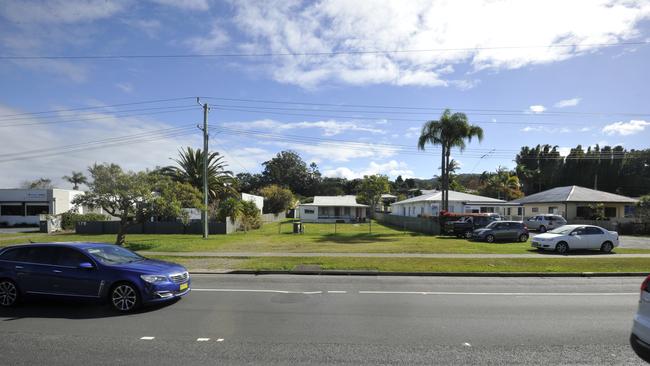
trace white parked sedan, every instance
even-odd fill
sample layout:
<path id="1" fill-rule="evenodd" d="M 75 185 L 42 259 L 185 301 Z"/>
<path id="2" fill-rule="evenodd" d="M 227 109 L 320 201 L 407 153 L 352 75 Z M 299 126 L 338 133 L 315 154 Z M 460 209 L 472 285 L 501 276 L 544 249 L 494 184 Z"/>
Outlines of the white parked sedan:
<path id="1" fill-rule="evenodd" d="M 571 250 L 593 249 L 597 249 L 605 253 L 611 252 L 613 248 L 619 245 L 618 232 L 610 231 L 597 226 L 585 225 L 565 225 L 545 233 L 535 236 L 531 242 L 531 246 L 543 250 L 553 250 L 561 254 L 564 254 Z"/>

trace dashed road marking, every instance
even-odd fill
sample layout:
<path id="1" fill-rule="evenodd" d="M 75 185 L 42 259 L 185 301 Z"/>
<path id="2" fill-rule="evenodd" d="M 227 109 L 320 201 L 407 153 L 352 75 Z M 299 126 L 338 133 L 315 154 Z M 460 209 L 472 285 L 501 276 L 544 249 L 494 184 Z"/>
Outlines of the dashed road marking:
<path id="1" fill-rule="evenodd" d="M 197 338 L 196 341 L 199 342 L 206 342 L 210 340 L 210 338 Z"/>
<path id="2" fill-rule="evenodd" d="M 338 291 L 335 290 L 331 291 L 327 291 L 327 293 L 336 294 L 345 294 L 348 292 L 346 291 Z"/>
<path id="3" fill-rule="evenodd" d="M 139 339 L 141 340 L 153 340 L 156 338 L 152 336 L 144 336 Z"/>
<path id="4" fill-rule="evenodd" d="M 219 342 L 223 342 L 225 340 L 223 338 L 219 338 L 215 341 Z"/>
<path id="5" fill-rule="evenodd" d="M 416 291 L 359 291 L 359 294 L 386 294 L 409 295 L 461 295 L 484 296 L 622 296 L 620 295 L 638 296 L 637 292 L 631 293 L 529 293 L 507 292 L 438 292 Z"/>
<path id="6" fill-rule="evenodd" d="M 464 345 L 463 346 L 467 347 L 471 347 L 471 344 L 466 342 L 462 344 Z"/>

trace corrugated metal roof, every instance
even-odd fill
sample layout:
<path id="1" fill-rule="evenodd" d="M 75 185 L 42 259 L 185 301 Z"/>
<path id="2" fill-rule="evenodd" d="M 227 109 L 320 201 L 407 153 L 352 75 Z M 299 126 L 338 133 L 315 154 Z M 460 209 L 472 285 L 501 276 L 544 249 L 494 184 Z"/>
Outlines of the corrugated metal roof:
<path id="1" fill-rule="evenodd" d="M 591 189 L 575 185 L 573 186 L 557 187 L 512 201 L 523 204 L 534 203 L 576 202 L 615 203 L 635 203 L 639 200 L 616 194 Z"/>
<path id="2" fill-rule="evenodd" d="M 487 203 L 485 204 L 494 203 L 504 203 L 507 201 L 481 196 L 449 190 L 449 201 L 457 201 L 470 203 L 474 202 Z M 393 203 L 393 205 L 406 204 L 410 203 L 423 202 L 436 202 L 441 201 L 441 191 L 435 191 L 432 193 L 423 195 L 411 198 L 401 201 Z"/>
<path id="3" fill-rule="evenodd" d="M 369 206 L 357 203 L 356 200 L 356 196 L 352 195 L 345 195 L 343 196 L 315 196 L 313 203 L 301 204 L 301 206 L 328 206 L 351 207 L 369 207 Z"/>

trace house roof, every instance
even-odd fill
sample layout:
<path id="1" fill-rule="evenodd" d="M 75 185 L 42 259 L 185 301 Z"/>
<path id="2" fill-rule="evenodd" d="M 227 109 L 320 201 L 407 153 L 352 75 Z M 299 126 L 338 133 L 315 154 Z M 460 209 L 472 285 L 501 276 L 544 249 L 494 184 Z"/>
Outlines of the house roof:
<path id="1" fill-rule="evenodd" d="M 600 191 L 574 185 L 572 186 L 558 187 L 537 193 L 512 201 L 523 204 L 534 203 L 577 202 L 614 203 L 635 203 L 638 201 L 632 198 L 607 192 Z"/>
<path id="2" fill-rule="evenodd" d="M 350 207 L 369 207 L 369 206 L 357 203 L 356 200 L 356 196 L 352 195 L 345 195 L 343 196 L 315 196 L 313 203 L 302 204 L 299 206 L 327 206 Z"/>
<path id="3" fill-rule="evenodd" d="M 481 196 L 449 190 L 449 201 L 458 201 L 470 203 L 497 204 L 503 204 L 507 201 Z M 393 203 L 393 205 L 405 204 L 421 202 L 436 202 L 441 201 L 442 195 L 441 191 L 432 191 L 432 193 L 422 195 L 411 198 L 401 201 Z"/>

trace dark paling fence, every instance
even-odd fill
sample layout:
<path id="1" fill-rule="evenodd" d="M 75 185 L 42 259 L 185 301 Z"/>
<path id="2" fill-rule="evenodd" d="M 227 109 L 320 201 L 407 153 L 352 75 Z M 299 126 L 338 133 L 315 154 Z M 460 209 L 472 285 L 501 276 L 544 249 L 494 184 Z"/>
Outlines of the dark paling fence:
<path id="1" fill-rule="evenodd" d="M 432 218 L 410 217 L 387 214 L 388 213 L 375 213 L 375 218 L 378 222 L 407 231 L 436 235 L 440 235 L 440 225 L 437 218 Z"/>
<path id="2" fill-rule="evenodd" d="M 616 229 L 619 234 L 624 235 L 650 235 L 650 222 L 640 223 L 629 222 L 627 223 L 619 223 Z"/>
<path id="3" fill-rule="evenodd" d="M 202 234 L 202 225 L 200 221 L 195 221 L 186 226 L 179 222 L 149 222 L 134 224 L 130 226 L 126 229 L 127 234 Z M 119 227 L 119 222 L 115 221 L 87 221 L 85 222 L 77 222 L 75 230 L 77 234 L 117 234 Z M 209 222 L 209 234 L 229 234 L 236 231 L 237 223 L 233 224 L 227 219 L 225 223 L 213 222 Z"/>

